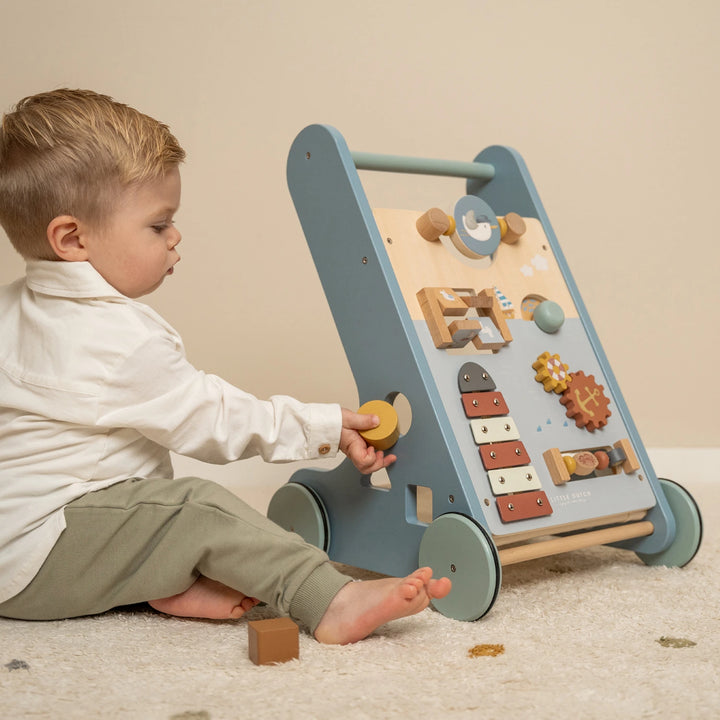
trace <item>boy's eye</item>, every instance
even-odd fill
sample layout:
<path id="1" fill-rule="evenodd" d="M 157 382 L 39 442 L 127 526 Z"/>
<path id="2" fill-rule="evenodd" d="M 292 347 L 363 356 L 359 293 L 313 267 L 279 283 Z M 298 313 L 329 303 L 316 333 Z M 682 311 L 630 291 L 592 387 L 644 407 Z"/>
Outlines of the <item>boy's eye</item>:
<path id="1" fill-rule="evenodd" d="M 157 234 L 164 232 L 165 230 L 169 228 L 172 223 L 161 223 L 163 224 L 159 224 L 153 225 L 151 226 L 154 232 L 159 233 Z"/>

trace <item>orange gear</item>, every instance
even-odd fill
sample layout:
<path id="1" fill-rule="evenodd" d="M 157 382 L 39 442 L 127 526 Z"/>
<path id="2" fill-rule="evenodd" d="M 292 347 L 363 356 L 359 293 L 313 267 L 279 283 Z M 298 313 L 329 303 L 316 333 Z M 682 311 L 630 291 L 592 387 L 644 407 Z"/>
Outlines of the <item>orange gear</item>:
<path id="1" fill-rule="evenodd" d="M 571 373 L 572 385 L 564 391 L 560 401 L 566 408 L 566 416 L 574 419 L 577 427 L 584 427 L 591 432 L 606 425 L 608 417 L 612 414 L 608 407 L 610 401 L 604 394 L 604 387 L 596 382 L 593 375 L 586 376 L 582 371 Z"/>
<path id="2" fill-rule="evenodd" d="M 535 380 L 543 385 L 546 392 L 554 391 L 555 393 L 559 394 L 565 391 L 572 377 L 568 372 L 568 365 L 561 362 L 560 357 L 556 354 L 552 355 L 548 352 L 543 352 L 532 365 L 533 369 L 538 371 L 535 376 Z"/>

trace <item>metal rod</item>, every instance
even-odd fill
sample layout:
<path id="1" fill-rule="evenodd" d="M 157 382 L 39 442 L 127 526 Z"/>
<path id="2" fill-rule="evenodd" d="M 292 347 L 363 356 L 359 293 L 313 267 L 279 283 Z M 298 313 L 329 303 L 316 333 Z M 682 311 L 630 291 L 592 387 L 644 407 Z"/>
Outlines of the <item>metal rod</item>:
<path id="1" fill-rule="evenodd" d="M 494 166 L 484 163 L 453 161 L 447 160 L 358 152 L 351 153 L 356 168 L 360 170 L 370 170 L 455 177 L 489 180 L 493 179 L 495 172 Z"/>

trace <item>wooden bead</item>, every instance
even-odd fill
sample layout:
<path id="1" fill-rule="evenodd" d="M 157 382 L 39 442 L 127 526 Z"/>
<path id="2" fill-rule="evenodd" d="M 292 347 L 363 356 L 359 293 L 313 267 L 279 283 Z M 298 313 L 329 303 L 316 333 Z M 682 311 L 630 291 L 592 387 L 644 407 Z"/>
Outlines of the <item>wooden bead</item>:
<path id="1" fill-rule="evenodd" d="M 522 217 L 516 213 L 510 212 L 502 218 L 498 217 L 501 233 L 501 241 L 507 244 L 515 244 L 526 231 L 526 225 Z"/>
<path id="2" fill-rule="evenodd" d="M 600 470 L 604 470 L 608 467 L 610 462 L 608 454 L 604 451 L 598 450 L 594 454 L 598 462 L 597 469 Z"/>
<path id="3" fill-rule="evenodd" d="M 439 208 L 431 208 L 419 217 L 416 223 L 416 227 L 420 235 L 427 241 L 437 241 L 441 235 L 447 233 L 450 228 L 450 219 L 448 215 Z"/>
<path id="4" fill-rule="evenodd" d="M 576 463 L 576 467 L 575 474 L 582 476 L 590 475 L 598 467 L 598 461 L 594 454 L 589 451 L 581 451 L 573 456 Z"/>
<path id="5" fill-rule="evenodd" d="M 569 474 L 572 475 L 574 474 L 577 468 L 577 462 L 573 456 L 565 455 L 567 456 L 563 456 L 563 461 L 566 467 Z"/>

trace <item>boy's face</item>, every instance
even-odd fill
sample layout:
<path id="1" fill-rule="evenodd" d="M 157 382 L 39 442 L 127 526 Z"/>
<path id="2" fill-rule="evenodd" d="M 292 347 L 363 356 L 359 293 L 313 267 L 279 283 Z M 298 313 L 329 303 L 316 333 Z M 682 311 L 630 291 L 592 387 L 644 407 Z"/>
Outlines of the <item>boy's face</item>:
<path id="1" fill-rule="evenodd" d="M 176 167 L 165 173 L 164 177 L 127 190 L 121 195 L 105 228 L 88 232 L 84 239 L 88 260 L 103 278 L 118 291 L 130 298 L 135 298 L 151 293 L 161 284 L 165 277 L 173 272 L 173 266 L 181 259 L 175 248 L 182 237 L 173 224 L 173 218 L 179 207 L 181 190 L 180 173 Z"/>

